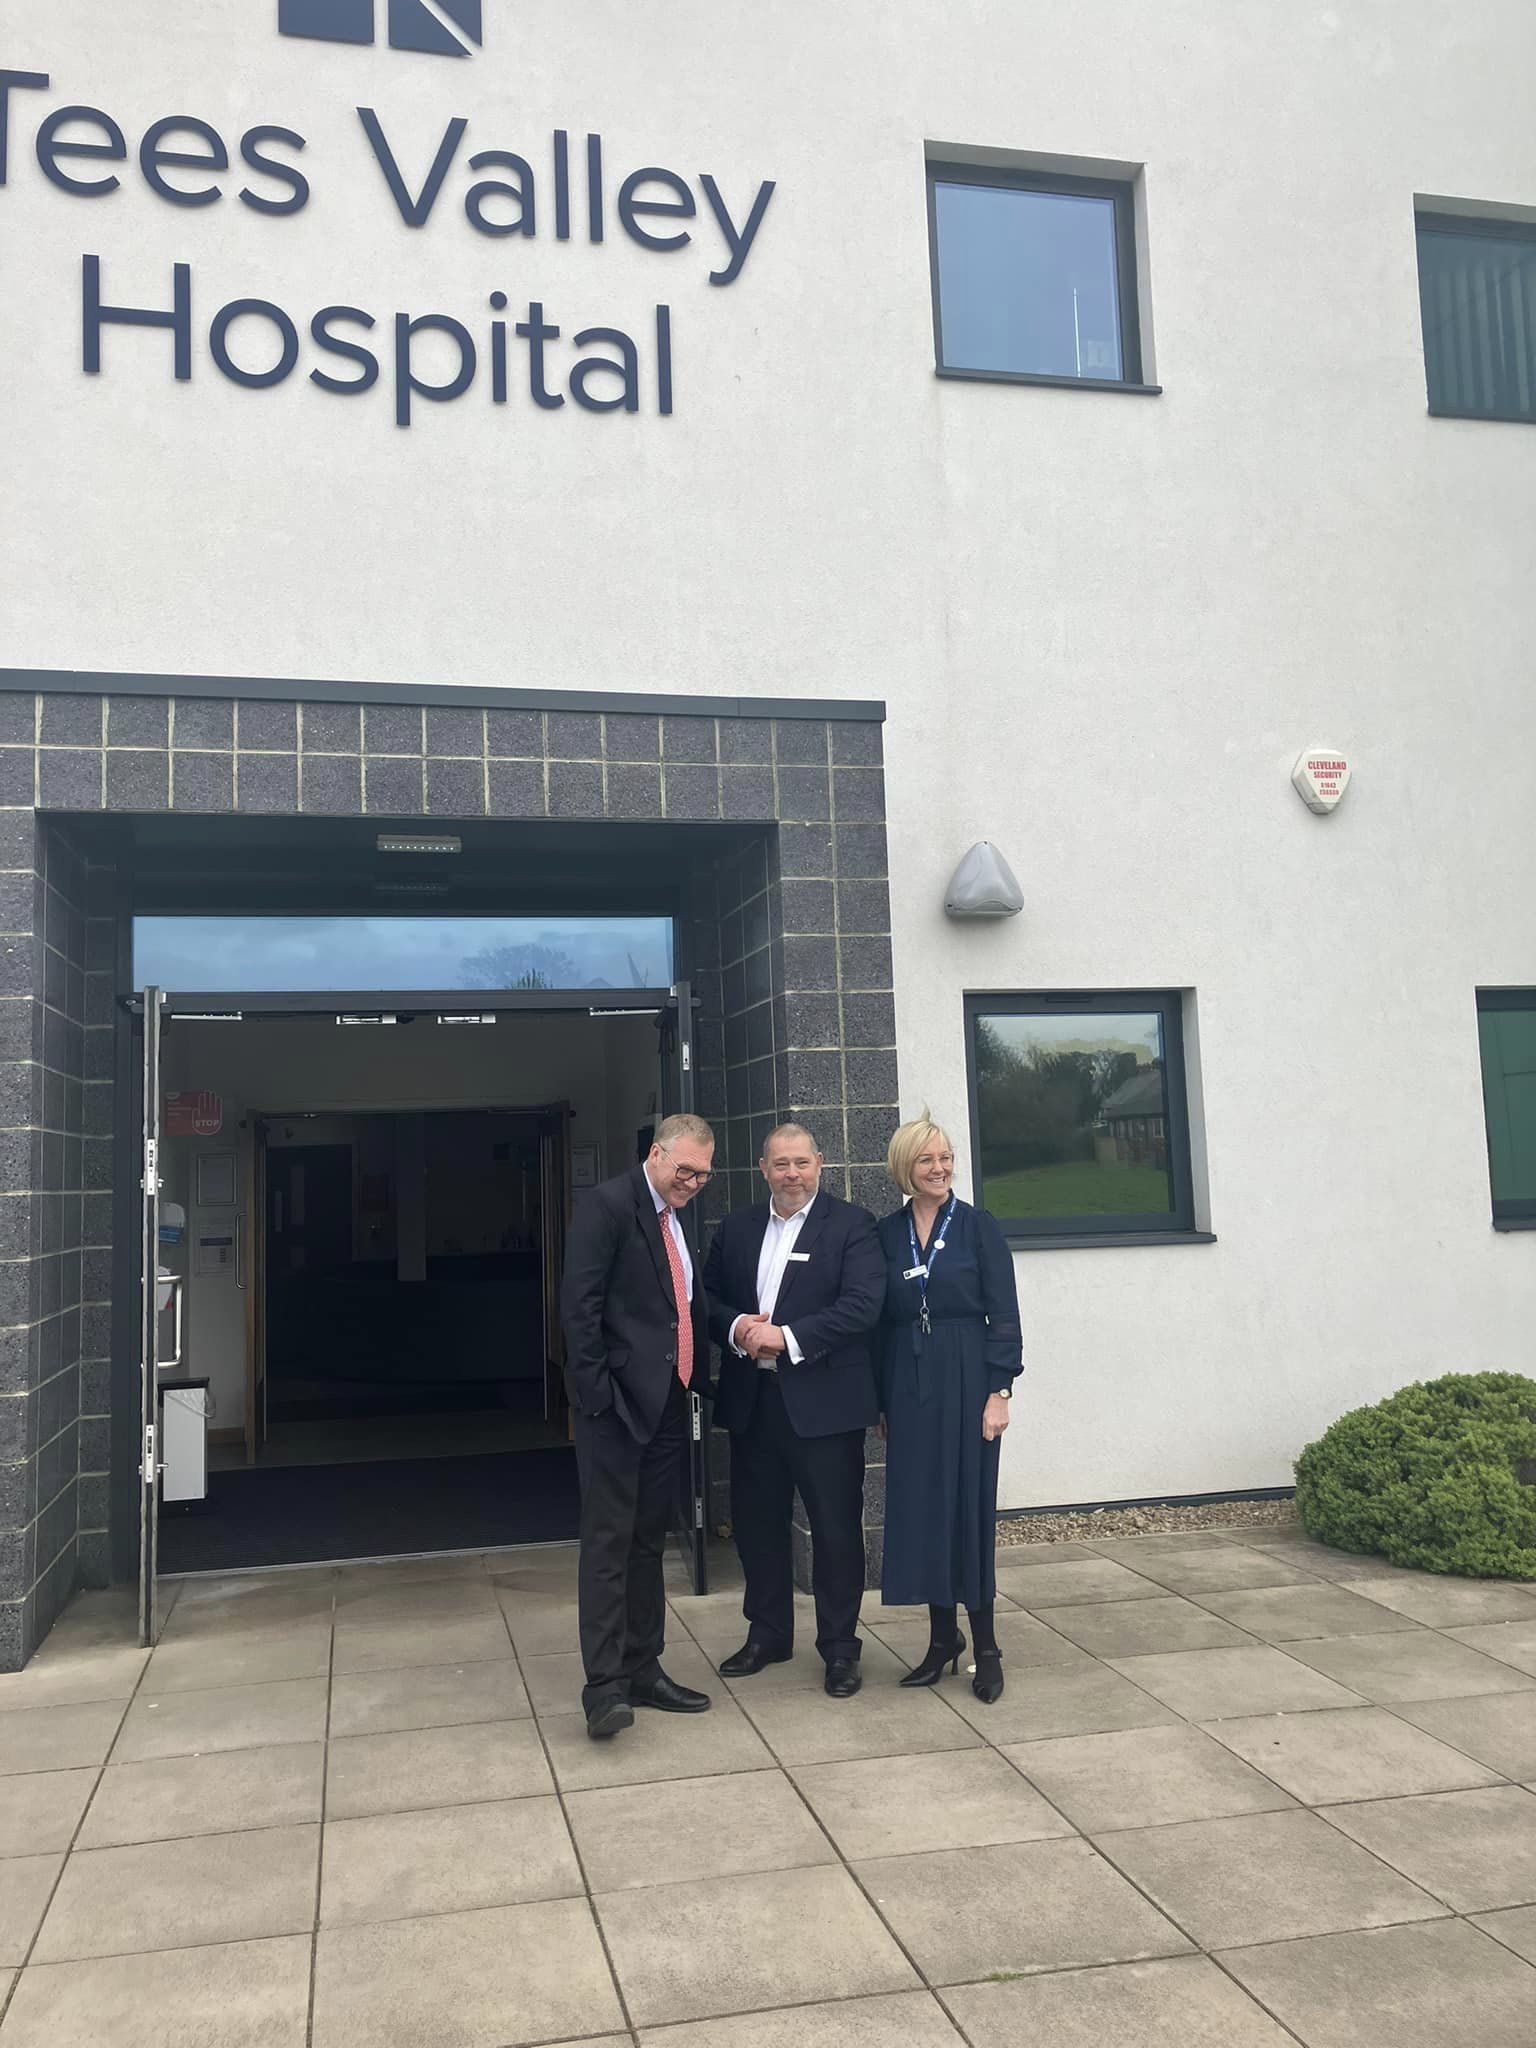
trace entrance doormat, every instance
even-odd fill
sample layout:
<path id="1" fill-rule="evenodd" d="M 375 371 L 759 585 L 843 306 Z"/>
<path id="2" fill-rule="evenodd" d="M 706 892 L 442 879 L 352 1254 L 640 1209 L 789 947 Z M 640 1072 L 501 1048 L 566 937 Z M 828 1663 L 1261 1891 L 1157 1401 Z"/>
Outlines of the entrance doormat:
<path id="1" fill-rule="evenodd" d="M 567 1448 L 351 1465 L 281 1467 L 210 1474 L 208 1499 L 185 1513 L 162 1513 L 159 1540 L 159 1569 L 168 1574 L 412 1553 L 477 1549 L 575 1538 L 578 1530 L 578 1486 L 574 1453 Z"/>

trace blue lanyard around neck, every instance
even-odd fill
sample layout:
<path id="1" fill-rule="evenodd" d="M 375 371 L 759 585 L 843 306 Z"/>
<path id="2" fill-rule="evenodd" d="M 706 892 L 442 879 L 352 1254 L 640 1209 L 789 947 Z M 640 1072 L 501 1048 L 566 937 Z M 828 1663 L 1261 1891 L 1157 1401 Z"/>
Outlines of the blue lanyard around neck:
<path id="1" fill-rule="evenodd" d="M 928 1286 L 937 1257 L 945 1248 L 947 1230 L 952 1223 L 957 1197 L 952 1193 L 945 1210 L 937 1218 L 930 1242 L 930 1250 L 925 1261 L 918 1241 L 913 1212 L 910 1205 L 907 1212 L 912 1263 L 912 1269 L 908 1277 L 916 1280 L 920 1290 L 920 1326 L 924 1335 L 930 1334 L 931 1325 L 928 1308 Z"/>

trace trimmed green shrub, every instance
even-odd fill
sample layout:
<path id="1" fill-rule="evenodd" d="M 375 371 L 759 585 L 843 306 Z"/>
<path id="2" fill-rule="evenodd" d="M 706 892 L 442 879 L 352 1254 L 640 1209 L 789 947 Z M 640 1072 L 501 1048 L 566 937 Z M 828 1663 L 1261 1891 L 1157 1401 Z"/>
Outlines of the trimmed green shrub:
<path id="1" fill-rule="evenodd" d="M 1354 1552 L 1377 1553 L 1396 1564 L 1467 1576 L 1536 1579 L 1536 1466 L 1536 1380 L 1510 1373 L 1488 1372 L 1414 1383 L 1374 1406 L 1349 1412 L 1304 1450 L 1296 1464 L 1298 1515 L 1309 1537 Z"/>

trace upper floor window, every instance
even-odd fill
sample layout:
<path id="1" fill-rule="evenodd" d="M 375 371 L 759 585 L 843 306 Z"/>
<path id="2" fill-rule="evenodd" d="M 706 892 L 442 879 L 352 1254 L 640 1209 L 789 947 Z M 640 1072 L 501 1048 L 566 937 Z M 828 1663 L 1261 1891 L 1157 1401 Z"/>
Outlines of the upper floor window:
<path id="1" fill-rule="evenodd" d="M 1494 1227 L 1536 1227 L 1536 989 L 1478 991 L 1478 1018 Z"/>
<path id="2" fill-rule="evenodd" d="M 1133 188 L 1129 183 L 932 160 L 928 164 L 930 236 L 938 371 L 947 375 L 1144 389 L 1137 307 Z"/>
<path id="3" fill-rule="evenodd" d="M 1417 218 L 1419 277 L 1429 410 L 1434 415 L 1536 423 L 1536 223 L 1420 212 Z"/>

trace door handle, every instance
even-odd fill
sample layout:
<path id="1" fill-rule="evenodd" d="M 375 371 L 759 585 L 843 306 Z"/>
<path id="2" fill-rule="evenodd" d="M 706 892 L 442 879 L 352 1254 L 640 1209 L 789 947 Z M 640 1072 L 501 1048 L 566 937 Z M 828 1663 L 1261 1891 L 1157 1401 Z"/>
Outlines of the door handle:
<path id="1" fill-rule="evenodd" d="M 174 1354 L 170 1359 L 156 1359 L 157 1370 L 162 1372 L 178 1369 L 182 1363 L 184 1323 L 184 1279 L 174 1276 L 167 1281 L 157 1280 L 156 1285 L 169 1284 L 171 1291 L 171 1301 L 168 1305 L 174 1309 Z"/>

